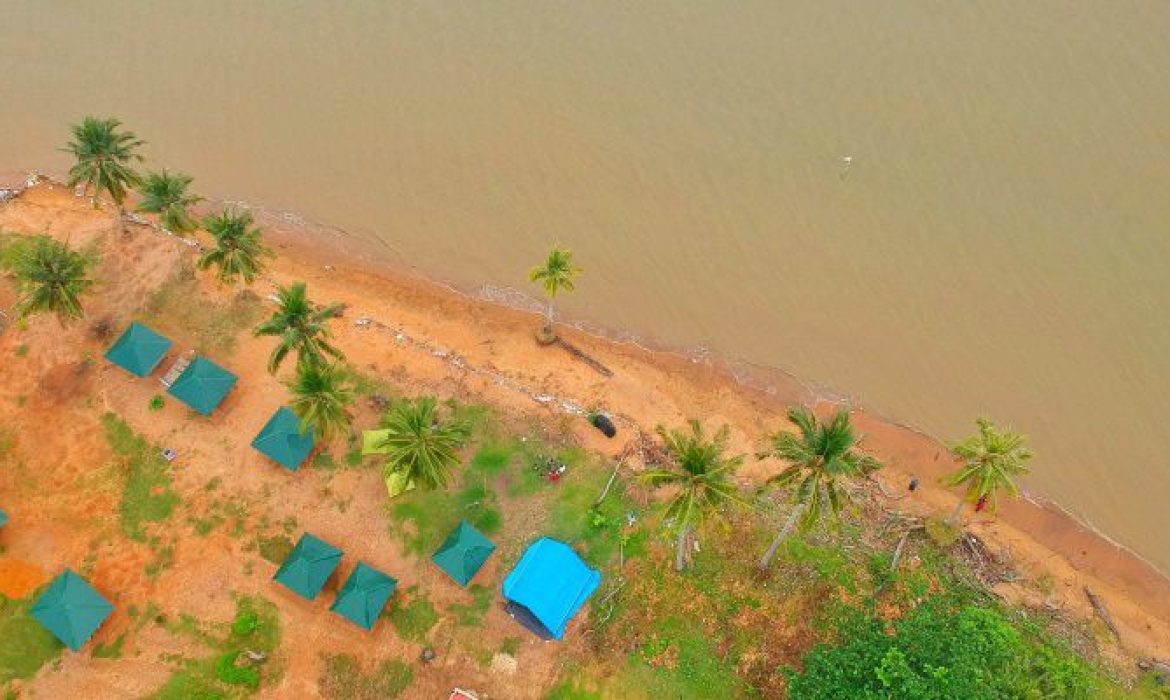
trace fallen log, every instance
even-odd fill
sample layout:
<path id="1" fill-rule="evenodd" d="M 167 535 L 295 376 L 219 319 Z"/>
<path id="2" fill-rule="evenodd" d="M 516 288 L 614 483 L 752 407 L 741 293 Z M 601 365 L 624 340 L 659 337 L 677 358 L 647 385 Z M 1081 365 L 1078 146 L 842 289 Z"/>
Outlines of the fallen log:
<path id="1" fill-rule="evenodd" d="M 1118 640 L 1120 640 L 1120 634 L 1111 616 L 1100 597 L 1086 585 L 1083 589 L 1085 594 L 1096 614 Z"/>

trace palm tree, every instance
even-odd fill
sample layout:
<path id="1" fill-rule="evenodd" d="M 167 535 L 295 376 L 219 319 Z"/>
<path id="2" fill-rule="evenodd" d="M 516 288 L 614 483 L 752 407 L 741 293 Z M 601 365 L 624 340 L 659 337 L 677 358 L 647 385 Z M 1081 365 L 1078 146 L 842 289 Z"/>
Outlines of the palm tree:
<path id="1" fill-rule="evenodd" d="M 88 273 L 95 261 L 93 257 L 70 249 L 67 244 L 59 242 L 45 235 L 35 237 L 20 244 L 9 262 L 9 268 L 17 283 L 20 295 L 15 308 L 18 317 L 23 318 L 35 313 L 50 312 L 55 314 L 62 323 L 85 316 L 79 297 L 94 284 Z"/>
<path id="2" fill-rule="evenodd" d="M 353 388 L 344 369 L 337 365 L 315 364 L 308 363 L 298 366 L 296 377 L 288 385 L 293 398 L 289 406 L 300 419 L 302 430 L 312 430 L 318 439 L 325 440 L 348 427 L 352 419 L 347 409 L 354 399 Z"/>
<path id="3" fill-rule="evenodd" d="M 219 280 L 225 283 L 237 282 L 240 286 L 239 291 L 243 292 L 244 285 L 251 283 L 263 269 L 262 258 L 271 256 L 272 252 L 262 244 L 262 229 L 252 227 L 253 220 L 250 213 L 225 210 L 221 214 L 205 217 L 203 226 L 214 239 L 215 247 L 204 252 L 196 264 L 200 270 L 205 270 L 213 265 L 217 267 Z"/>
<path id="4" fill-rule="evenodd" d="M 952 446 L 952 453 L 962 461 L 962 466 L 943 481 L 950 486 L 966 485 L 968 491 L 947 520 L 947 524 L 952 524 L 958 519 L 965 501 L 976 503 L 989 501 L 994 511 L 998 492 L 1004 490 L 1014 497 L 1020 492 L 1013 478 L 1025 475 L 1030 471 L 1028 464 L 1034 454 L 1024 446 L 1026 436 L 1012 432 L 1008 429 L 1001 430 L 988 419 L 977 418 L 979 433 Z"/>
<path id="5" fill-rule="evenodd" d="M 821 423 L 811 411 L 802 405 L 788 410 L 788 420 L 798 428 L 798 434 L 780 431 L 771 436 L 769 448 L 760 454 L 759 458 L 775 457 L 787 461 L 790 465 L 769 481 L 770 485 L 785 487 L 800 483 L 792 494 L 793 507 L 785 523 L 759 562 L 760 570 L 767 569 L 780 546 L 790 535 L 799 520 L 801 531 L 807 531 L 821 521 L 827 507 L 830 516 L 835 523 L 849 497 L 840 480 L 863 476 L 880 468 L 881 464 L 876 460 L 855 450 L 860 439 L 854 434 L 848 411 L 839 410 L 828 423 Z"/>
<path id="6" fill-rule="evenodd" d="M 343 357 L 342 352 L 327 341 L 332 336 L 325 322 L 342 314 L 344 306 L 336 303 L 319 309 L 306 296 L 306 283 L 297 281 L 290 287 L 280 287 L 277 292 L 279 306 L 270 319 L 257 326 L 254 332 L 258 336 L 274 336 L 281 339 L 269 358 L 268 371 L 274 375 L 289 352 L 295 350 L 298 355 L 298 364 L 323 364 L 328 356 L 336 360 Z"/>
<path id="7" fill-rule="evenodd" d="M 529 281 L 541 284 L 547 298 L 545 317 L 545 324 L 542 330 L 542 337 L 550 341 L 556 337 L 553 328 L 555 298 L 560 291 L 572 292 L 575 287 L 574 279 L 582 270 L 572 264 L 572 254 L 570 250 L 554 247 L 550 252 L 544 264 L 531 269 L 529 273 Z"/>
<path id="8" fill-rule="evenodd" d="M 387 449 L 388 458 L 384 468 L 385 474 L 404 473 L 409 480 L 425 488 L 439 488 L 447 484 L 451 470 L 459 461 L 457 452 L 470 436 L 470 426 L 467 422 L 453 418 L 441 422 L 436 415 L 436 399 L 427 395 L 414 401 L 398 401 L 383 418 L 382 427 L 388 431 L 385 438 L 378 442 L 378 447 Z"/>
<path id="9" fill-rule="evenodd" d="M 187 194 L 187 190 L 193 178 L 184 174 L 170 174 L 165 169 L 160 173 L 148 172 L 142 180 L 139 191 L 143 198 L 136 209 L 141 212 L 157 214 L 161 225 L 169 231 L 179 234 L 189 233 L 198 227 L 198 222 L 188 213 L 188 208 L 201 201 L 201 197 Z"/>
<path id="10" fill-rule="evenodd" d="M 83 182 L 94 208 L 98 208 L 98 198 L 104 191 L 117 206 L 120 225 L 125 232 L 124 215 L 124 202 L 128 189 L 136 187 L 141 179 L 131 166 L 132 161 L 141 161 L 142 157 L 134 151 L 146 143 L 136 137 L 132 132 L 121 130 L 121 122 L 114 118 L 98 118 L 87 115 L 80 123 L 71 127 L 74 140 L 67 144 L 64 150 L 72 154 L 76 161 L 69 171 L 69 187 L 75 187 Z"/>
<path id="11" fill-rule="evenodd" d="M 745 504 L 731 479 L 735 471 L 743 462 L 743 456 L 725 457 L 730 430 L 725 424 L 710 440 L 706 439 L 699 421 L 690 420 L 690 431 L 678 430 L 668 431 L 660 425 L 656 431 L 663 441 L 666 453 L 673 464 L 671 468 L 657 468 L 640 473 L 636 478 L 652 486 L 674 486 L 679 490 L 667 507 L 666 516 L 673 519 L 678 531 L 675 570 L 680 571 L 684 568 L 687 536 L 704 518 L 718 514 L 729 505 Z"/>

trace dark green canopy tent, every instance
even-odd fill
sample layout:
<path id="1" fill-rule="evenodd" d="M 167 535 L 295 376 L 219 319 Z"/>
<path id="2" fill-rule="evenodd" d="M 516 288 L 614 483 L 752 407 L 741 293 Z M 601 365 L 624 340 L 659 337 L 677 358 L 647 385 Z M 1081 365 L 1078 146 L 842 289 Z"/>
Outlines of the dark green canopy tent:
<path id="1" fill-rule="evenodd" d="M 236 376 L 202 356 L 196 357 L 169 389 L 169 393 L 196 411 L 205 416 L 210 415 L 226 396 L 238 380 Z"/>
<path id="2" fill-rule="evenodd" d="M 340 562 L 342 551 L 310 534 L 305 533 L 276 573 L 274 579 L 296 593 L 310 600 L 314 600 Z"/>
<path id="3" fill-rule="evenodd" d="M 85 580 L 71 570 L 67 569 L 56 578 L 32 606 L 30 614 L 74 652 L 79 650 L 101 625 L 113 610 L 113 605 L 96 592 Z"/>
<path id="4" fill-rule="evenodd" d="M 124 332 L 105 354 L 106 359 L 138 377 L 146 377 L 155 369 L 172 345 L 171 341 L 145 326 L 133 321 Z"/>
<path id="5" fill-rule="evenodd" d="M 467 586 L 495 549 L 495 545 L 466 521 L 462 520 L 431 558 L 433 562 L 461 586 Z"/>
<path id="6" fill-rule="evenodd" d="M 311 431 L 301 431 L 300 421 L 294 413 L 286 407 L 280 407 L 252 442 L 252 447 L 292 471 L 296 471 L 309 455 L 315 445 Z"/>
<path id="7" fill-rule="evenodd" d="M 331 609 L 356 624 L 368 630 L 372 629 L 387 602 L 396 589 L 397 580 L 360 561 L 339 592 Z"/>

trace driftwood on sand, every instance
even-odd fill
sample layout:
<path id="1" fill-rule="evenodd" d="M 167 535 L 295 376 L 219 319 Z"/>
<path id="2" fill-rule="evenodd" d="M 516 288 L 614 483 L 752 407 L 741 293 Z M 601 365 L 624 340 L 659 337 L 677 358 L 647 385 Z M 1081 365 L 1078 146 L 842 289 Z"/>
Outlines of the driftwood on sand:
<path id="1" fill-rule="evenodd" d="M 1085 586 L 1083 590 L 1095 613 L 1108 628 L 1116 638 L 1120 640 L 1120 634 L 1111 616 L 1100 597 L 1089 587 Z"/>

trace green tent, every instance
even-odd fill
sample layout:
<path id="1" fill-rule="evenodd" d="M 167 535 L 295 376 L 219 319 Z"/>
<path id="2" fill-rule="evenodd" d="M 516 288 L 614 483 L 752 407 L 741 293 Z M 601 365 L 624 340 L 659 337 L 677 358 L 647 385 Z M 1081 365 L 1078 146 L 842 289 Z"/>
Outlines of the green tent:
<path id="1" fill-rule="evenodd" d="M 310 600 L 314 600 L 337 567 L 342 556 L 342 551 L 306 532 L 300 539 L 288 557 L 275 574 L 274 579 L 296 593 Z"/>
<path id="2" fill-rule="evenodd" d="M 30 614 L 74 652 L 79 650 L 101 625 L 113 610 L 113 605 L 96 592 L 86 581 L 71 570 L 67 569 L 56 578 L 32 606 Z"/>
<path id="3" fill-rule="evenodd" d="M 288 407 L 280 407 L 252 442 L 252 447 L 292 471 L 297 471 L 314 447 L 314 439 L 310 431 L 302 432 L 299 419 Z"/>
<path id="4" fill-rule="evenodd" d="M 362 452 L 363 456 L 375 454 L 388 454 L 389 448 L 379 444 L 391 433 L 388 429 L 375 430 L 363 431 Z"/>
<path id="5" fill-rule="evenodd" d="M 236 376 L 202 356 L 196 357 L 169 389 L 169 393 L 202 415 L 207 416 L 218 406 L 237 382 Z"/>
<path id="6" fill-rule="evenodd" d="M 495 549 L 495 545 L 466 521 L 462 520 L 431 558 L 433 562 L 461 586 L 467 586 Z"/>
<path id="7" fill-rule="evenodd" d="M 147 327 L 133 321 L 124 332 L 105 354 L 106 359 L 138 377 L 146 377 L 155 369 L 172 345 L 171 341 Z"/>
<path id="8" fill-rule="evenodd" d="M 9 518 L 6 512 L 2 509 L 0 509 L 0 527 L 2 527 L 8 522 Z"/>
<path id="9" fill-rule="evenodd" d="M 397 581 L 391 577 L 361 562 L 360 561 L 339 592 L 331 609 L 356 624 L 368 630 L 372 629 L 387 602 L 396 589 Z"/>
<path id="10" fill-rule="evenodd" d="M 413 479 L 404 472 L 395 471 L 388 474 L 384 477 L 384 481 L 389 497 L 394 498 L 404 493 L 415 489 L 416 485 Z"/>

